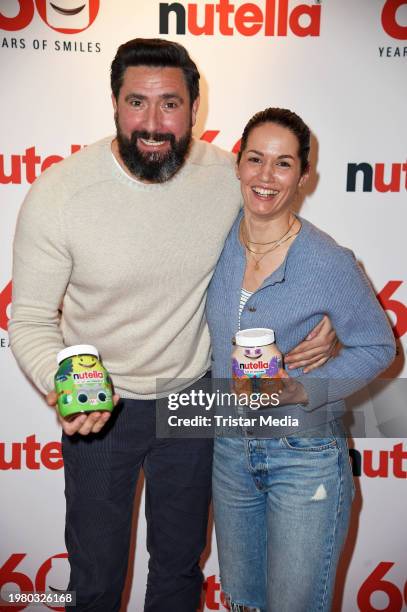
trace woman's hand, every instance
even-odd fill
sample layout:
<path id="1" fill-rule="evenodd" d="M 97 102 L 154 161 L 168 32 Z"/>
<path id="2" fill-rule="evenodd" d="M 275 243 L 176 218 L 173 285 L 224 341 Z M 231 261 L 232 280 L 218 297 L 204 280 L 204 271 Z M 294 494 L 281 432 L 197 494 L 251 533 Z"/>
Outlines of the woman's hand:
<path id="1" fill-rule="evenodd" d="M 88 415 L 85 414 L 79 415 L 71 421 L 67 421 L 61 416 L 57 409 L 57 415 L 64 431 L 68 435 L 72 435 L 79 432 L 82 435 L 87 435 L 91 433 L 98 433 L 110 418 L 111 414 L 110 412 L 93 412 Z M 54 391 L 50 391 L 46 396 L 46 401 L 49 406 L 56 407 L 57 401 L 57 393 Z M 114 395 L 113 398 L 114 405 L 116 406 L 120 398 L 118 395 Z"/>
<path id="2" fill-rule="evenodd" d="M 295 379 L 289 376 L 286 371 L 280 369 L 279 374 L 280 378 L 283 384 L 281 389 L 278 393 L 279 399 L 279 405 L 281 406 L 289 404 L 308 404 L 308 397 L 306 392 L 302 384 Z"/>
<path id="3" fill-rule="evenodd" d="M 289 369 L 293 369 L 303 367 L 305 374 L 323 365 L 334 353 L 338 340 L 334 329 L 328 316 L 325 315 L 321 321 L 310 333 L 303 342 L 302 342 L 285 356 L 285 364 L 287 364 Z"/>

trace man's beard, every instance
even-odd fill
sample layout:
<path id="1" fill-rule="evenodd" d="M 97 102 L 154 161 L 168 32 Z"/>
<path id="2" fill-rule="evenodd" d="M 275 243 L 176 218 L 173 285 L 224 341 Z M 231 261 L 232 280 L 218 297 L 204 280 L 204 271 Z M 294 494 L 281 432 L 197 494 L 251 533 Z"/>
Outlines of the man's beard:
<path id="1" fill-rule="evenodd" d="M 192 134 L 192 127 L 178 141 L 172 133 L 150 133 L 146 131 L 133 131 L 129 139 L 122 133 L 116 117 L 117 140 L 120 156 L 127 168 L 135 177 L 145 181 L 161 183 L 166 181 L 172 177 L 180 168 L 184 162 L 191 142 Z M 157 151 L 143 152 L 138 149 L 137 141 L 140 137 L 146 140 L 165 141 L 169 141 L 171 147 L 164 154 Z"/>

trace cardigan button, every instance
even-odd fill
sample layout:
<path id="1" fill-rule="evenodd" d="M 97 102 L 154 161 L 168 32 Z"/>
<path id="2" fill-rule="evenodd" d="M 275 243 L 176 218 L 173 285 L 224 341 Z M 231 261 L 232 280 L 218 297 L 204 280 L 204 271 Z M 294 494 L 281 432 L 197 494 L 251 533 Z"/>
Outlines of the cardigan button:
<path id="1" fill-rule="evenodd" d="M 249 312 L 256 312 L 256 308 L 257 307 L 252 306 L 248 307 Z"/>

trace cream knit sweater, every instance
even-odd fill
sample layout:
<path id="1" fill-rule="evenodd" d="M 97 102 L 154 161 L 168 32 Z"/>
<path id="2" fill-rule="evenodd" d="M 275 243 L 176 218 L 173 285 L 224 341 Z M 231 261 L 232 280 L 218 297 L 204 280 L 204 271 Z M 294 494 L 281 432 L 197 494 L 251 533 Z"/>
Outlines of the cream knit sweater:
<path id="1" fill-rule="evenodd" d="M 88 147 L 49 169 L 35 182 L 25 200 L 19 215 L 14 245 L 12 316 L 9 326 L 11 347 L 22 369 L 43 393 L 53 388 L 57 352 L 65 346 L 82 343 L 94 344 L 99 350 L 117 391 L 123 397 L 148 399 L 181 389 L 204 374 L 210 363 L 210 341 L 204 313 L 207 288 L 227 235 L 240 206 L 239 186 L 233 171 L 233 157 L 217 148 L 201 141 L 194 141 L 186 163 L 172 179 L 162 184 L 145 184 L 132 180 L 116 163 L 110 149 L 111 138 L 107 138 Z"/>

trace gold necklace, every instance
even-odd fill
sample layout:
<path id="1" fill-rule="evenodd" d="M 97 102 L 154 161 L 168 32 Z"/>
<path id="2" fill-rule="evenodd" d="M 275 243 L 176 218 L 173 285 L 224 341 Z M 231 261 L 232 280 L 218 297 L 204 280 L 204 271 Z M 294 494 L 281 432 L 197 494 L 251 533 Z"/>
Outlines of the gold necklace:
<path id="1" fill-rule="evenodd" d="M 249 252 L 255 262 L 254 270 L 259 270 L 260 266 L 260 263 L 265 256 L 277 248 L 282 244 L 295 236 L 299 233 L 301 228 L 298 231 L 290 235 L 285 238 L 280 240 L 280 242 L 275 245 L 270 249 L 264 253 L 262 254 L 260 258 L 256 259 L 253 252 Z"/>
<path id="2" fill-rule="evenodd" d="M 297 218 L 293 215 L 294 218 L 292 223 L 289 226 L 287 230 L 280 238 L 269 243 L 256 243 L 248 239 L 248 234 L 245 221 L 243 221 L 242 227 L 243 231 L 242 234 L 243 241 L 248 251 L 255 254 L 261 254 L 252 250 L 248 245 L 249 241 L 252 244 L 264 245 L 268 244 L 277 243 L 277 246 L 282 243 L 280 242 L 285 238 L 292 228 Z M 273 247 L 272 246 L 272 250 L 277 247 Z M 266 255 L 269 251 L 265 251 Z M 244 231 L 244 237 L 243 235 Z"/>
<path id="3" fill-rule="evenodd" d="M 295 236 L 300 232 L 301 225 L 297 232 L 294 233 L 287 236 L 287 235 L 293 226 L 296 220 L 296 217 L 294 217 L 294 221 L 290 225 L 287 231 L 283 236 L 281 236 L 271 248 L 262 253 L 260 258 L 256 259 L 255 255 L 259 254 L 252 250 L 248 246 L 247 241 L 242 231 L 242 238 L 245 246 L 249 253 L 252 257 L 255 262 L 254 270 L 258 270 L 260 268 L 259 264 L 266 255 L 270 253 L 276 249 L 282 244 Z M 242 229 L 244 229 L 244 233 L 246 233 L 245 225 L 242 225 Z"/>

